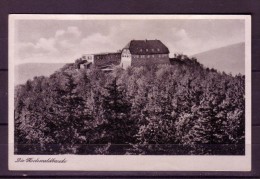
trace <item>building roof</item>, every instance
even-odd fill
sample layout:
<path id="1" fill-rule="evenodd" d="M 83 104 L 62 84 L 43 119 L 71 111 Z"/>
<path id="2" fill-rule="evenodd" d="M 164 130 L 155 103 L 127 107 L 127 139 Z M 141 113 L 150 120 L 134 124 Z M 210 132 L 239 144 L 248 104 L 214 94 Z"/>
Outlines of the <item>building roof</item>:
<path id="1" fill-rule="evenodd" d="M 104 55 L 104 56 L 107 55 L 121 55 L 121 53 L 117 52 L 112 53 L 114 52 L 105 52 L 103 53 L 97 53 L 92 55 L 101 55 L 99 56 Z"/>
<path id="2" fill-rule="evenodd" d="M 123 48 L 125 49 L 129 49 L 131 54 L 141 55 L 158 54 L 168 54 L 169 52 L 168 48 L 159 40 L 132 40 Z"/>

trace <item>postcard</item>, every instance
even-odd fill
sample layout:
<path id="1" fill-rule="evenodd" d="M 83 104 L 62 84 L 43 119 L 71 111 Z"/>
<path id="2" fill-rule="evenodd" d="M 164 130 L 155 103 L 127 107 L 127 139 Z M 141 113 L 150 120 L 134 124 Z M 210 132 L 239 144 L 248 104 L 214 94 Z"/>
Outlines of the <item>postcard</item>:
<path id="1" fill-rule="evenodd" d="M 251 16 L 247 15 L 86 15 L 65 15 L 13 14 L 9 17 L 9 157 L 9 170 L 84 171 L 251 171 Z"/>

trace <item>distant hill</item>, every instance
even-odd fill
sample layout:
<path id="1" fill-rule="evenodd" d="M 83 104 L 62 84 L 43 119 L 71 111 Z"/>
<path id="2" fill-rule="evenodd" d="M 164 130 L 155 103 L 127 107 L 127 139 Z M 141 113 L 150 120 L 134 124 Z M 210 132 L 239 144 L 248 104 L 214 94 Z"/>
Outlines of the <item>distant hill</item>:
<path id="1" fill-rule="evenodd" d="M 231 73 L 234 75 L 239 73 L 244 74 L 245 72 L 245 43 L 237 43 L 239 44 L 235 44 L 215 49 L 193 55 L 192 56 L 197 58 L 198 62 L 202 63 L 205 67 L 214 68 L 221 72 L 223 71 L 227 73 Z"/>
<path id="2" fill-rule="evenodd" d="M 198 62 L 202 63 L 205 67 L 214 68 L 221 72 L 223 71 L 227 73 L 231 73 L 234 75 L 239 73 L 244 74 L 245 72 L 245 43 L 240 43 L 232 45 L 211 50 L 197 54 L 191 56 L 198 58 Z M 52 74 L 57 70 L 64 66 L 67 63 L 24 63 L 26 64 L 15 65 L 15 85 L 24 83 L 28 80 L 36 76 L 48 76 Z"/>
<path id="3" fill-rule="evenodd" d="M 27 80 L 32 79 L 36 76 L 48 76 L 52 74 L 57 70 L 64 66 L 66 64 L 64 63 L 27 63 L 23 64 L 17 65 L 15 67 L 15 85 L 25 83 Z"/>

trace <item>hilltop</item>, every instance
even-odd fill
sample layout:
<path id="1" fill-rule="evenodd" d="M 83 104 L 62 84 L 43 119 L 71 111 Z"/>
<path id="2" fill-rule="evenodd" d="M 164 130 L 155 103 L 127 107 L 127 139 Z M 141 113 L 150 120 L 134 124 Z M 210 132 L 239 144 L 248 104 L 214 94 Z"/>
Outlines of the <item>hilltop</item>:
<path id="1" fill-rule="evenodd" d="M 125 70 L 116 67 L 112 72 L 106 73 L 94 66 L 88 69 L 78 69 L 75 64 L 68 64 L 48 77 L 38 77 L 16 87 L 15 96 L 15 154 L 45 154 L 122 155 L 195 155 L 243 155 L 245 151 L 245 77 L 241 75 L 234 76 L 218 72 L 216 70 L 203 67 L 195 58 L 191 59 L 182 55 L 176 55 L 171 64 L 155 65 L 149 65 L 138 67 L 129 67 Z"/>
<path id="2" fill-rule="evenodd" d="M 233 75 L 240 74 L 238 73 L 244 74 L 245 64 L 244 66 L 245 50 L 245 43 L 239 43 L 232 45 L 211 50 L 197 54 L 191 55 L 196 58 L 198 62 L 206 67 L 212 68 L 217 70 L 221 72 L 223 71 L 227 73 L 232 73 Z M 15 66 L 15 85 L 20 84 L 24 84 L 27 80 L 31 80 L 36 76 L 43 76 L 47 77 L 65 65 L 65 63 L 26 63 L 24 64 L 20 64 Z M 173 59 L 170 59 L 171 64 Z M 179 62 L 182 63 L 184 62 Z"/>

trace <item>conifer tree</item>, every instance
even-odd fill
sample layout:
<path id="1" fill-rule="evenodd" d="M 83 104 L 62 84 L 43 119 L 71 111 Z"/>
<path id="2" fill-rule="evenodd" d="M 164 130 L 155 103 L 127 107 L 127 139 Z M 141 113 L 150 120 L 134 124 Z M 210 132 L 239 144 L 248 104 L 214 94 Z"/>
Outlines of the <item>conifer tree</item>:
<path id="1" fill-rule="evenodd" d="M 73 78 L 71 74 L 66 73 L 62 73 L 62 80 L 63 84 L 61 84 L 55 90 L 55 96 L 52 98 L 54 99 L 52 107 L 51 106 L 50 111 L 53 115 L 53 120 L 48 121 L 49 126 L 55 137 L 55 142 L 60 145 L 61 149 L 60 150 L 65 153 L 77 153 L 77 149 L 83 144 L 87 143 L 91 135 L 86 133 L 91 129 L 90 122 L 92 120 L 92 116 L 83 98 L 78 93 L 76 90 L 76 85 Z"/>
<path id="2" fill-rule="evenodd" d="M 100 130 L 104 131 L 103 141 L 101 142 L 106 143 L 110 143 L 118 145 L 127 144 L 132 143 L 134 140 L 133 135 L 135 125 L 133 121 L 131 120 L 130 116 L 131 104 L 126 100 L 125 89 L 117 83 L 117 78 L 115 78 L 105 87 L 106 91 L 106 92 L 103 96 L 103 117 L 105 120 L 104 124 L 102 125 Z"/>

